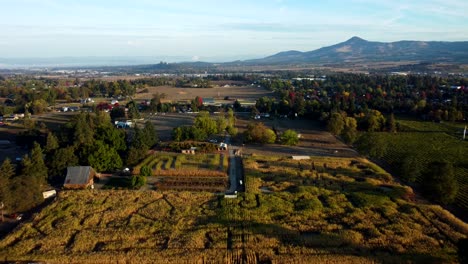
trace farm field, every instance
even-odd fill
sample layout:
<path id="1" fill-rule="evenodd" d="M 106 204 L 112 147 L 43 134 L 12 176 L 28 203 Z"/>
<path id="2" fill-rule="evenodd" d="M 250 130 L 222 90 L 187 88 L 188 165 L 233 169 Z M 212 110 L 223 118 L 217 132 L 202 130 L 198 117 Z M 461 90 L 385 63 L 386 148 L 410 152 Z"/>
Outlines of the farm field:
<path id="1" fill-rule="evenodd" d="M 315 157 L 309 160 L 297 161 L 283 157 L 252 155 L 244 159 L 247 192 L 236 199 L 229 199 L 204 192 L 82 190 L 60 192 L 56 201 L 0 241 L 0 259 L 11 260 L 46 261 L 50 263 L 113 263 L 117 262 L 140 263 L 371 263 L 379 262 L 392 263 L 410 262 L 419 263 L 441 263 L 454 262 L 456 258 L 455 242 L 468 236 L 468 226 L 438 206 L 412 202 L 412 190 L 393 181 L 391 177 L 380 168 L 364 159 L 354 158 Z"/>
<path id="2" fill-rule="evenodd" d="M 331 134 L 317 121 L 302 119 L 293 119 L 281 118 L 273 119 L 265 118 L 258 120 L 250 119 L 245 117 L 240 119 L 239 116 L 235 124 L 239 132 L 245 131 L 249 123 L 254 123 L 261 122 L 270 128 L 274 127 L 280 131 L 284 131 L 288 129 L 292 129 L 298 132 L 302 136 L 297 146 L 288 146 L 275 144 L 265 145 L 248 145 L 243 152 L 249 154 L 280 155 L 298 155 L 321 156 L 326 156 L 355 157 L 359 154 L 346 145 Z"/>
<path id="3" fill-rule="evenodd" d="M 383 158 L 384 161 L 392 167 L 397 167 L 404 158 L 409 155 L 414 155 L 417 161 L 424 164 L 434 161 L 446 160 L 454 164 L 456 178 L 459 184 L 459 190 L 454 204 L 468 211 L 468 156 L 465 154 L 468 153 L 468 142 L 460 140 L 452 136 L 442 132 L 402 132 L 397 134 L 385 133 L 378 133 L 378 137 L 383 137 L 388 144 L 387 151 Z"/>
<path id="4" fill-rule="evenodd" d="M 213 98 L 216 100 L 222 100 L 228 96 L 231 100 L 238 99 L 241 101 L 254 101 L 262 96 L 273 97 L 273 92 L 263 88 L 255 86 L 237 86 L 205 88 L 181 88 L 169 86 L 158 86 L 156 87 L 148 87 L 148 93 L 139 93 L 135 95 L 134 99 L 151 99 L 155 93 L 164 93 L 167 95 L 166 99 L 175 102 L 182 100 L 191 100 L 198 96 L 204 98 Z"/>
<path id="5" fill-rule="evenodd" d="M 457 136 L 461 138 L 463 134 L 463 130 L 466 124 L 461 123 L 445 122 L 438 123 L 434 122 L 424 121 L 399 119 L 398 121 L 401 126 L 401 130 L 407 132 L 441 132 Z"/>
<path id="6" fill-rule="evenodd" d="M 168 153 L 156 153 L 150 155 L 133 169 L 133 174 L 137 175 L 146 169 L 151 170 L 151 177 L 157 178 L 155 186 L 157 190 L 184 190 L 197 191 L 222 192 L 227 189 L 228 178 L 227 174 L 228 164 L 228 156 L 224 154 L 202 154 L 192 155 Z"/>

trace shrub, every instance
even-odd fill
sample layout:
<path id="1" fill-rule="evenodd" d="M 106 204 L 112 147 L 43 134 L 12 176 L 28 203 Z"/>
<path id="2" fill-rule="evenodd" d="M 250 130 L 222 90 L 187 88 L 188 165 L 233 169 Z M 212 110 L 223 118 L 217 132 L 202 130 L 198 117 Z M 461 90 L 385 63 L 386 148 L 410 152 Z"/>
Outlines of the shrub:
<path id="1" fill-rule="evenodd" d="M 152 171 L 150 167 L 148 166 L 142 166 L 140 170 L 140 175 L 143 176 L 150 176 L 152 175 Z"/>

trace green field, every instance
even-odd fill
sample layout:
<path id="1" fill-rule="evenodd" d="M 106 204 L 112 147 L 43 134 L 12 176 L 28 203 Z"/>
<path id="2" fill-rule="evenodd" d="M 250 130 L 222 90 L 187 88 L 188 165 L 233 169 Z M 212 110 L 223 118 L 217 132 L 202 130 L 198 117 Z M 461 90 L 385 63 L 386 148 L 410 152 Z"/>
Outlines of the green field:
<path id="1" fill-rule="evenodd" d="M 439 123 L 426 121 L 428 122 L 416 120 L 397 120 L 400 124 L 401 130 L 407 132 L 440 132 L 447 133 L 453 135 L 458 135 L 460 139 L 462 136 L 463 130 L 466 124 L 449 122 L 443 122 Z"/>
<path id="2" fill-rule="evenodd" d="M 404 158 L 410 156 L 414 156 L 418 162 L 424 165 L 434 161 L 447 161 L 453 163 L 455 170 L 455 175 L 459 185 L 459 190 L 454 204 L 468 210 L 468 141 L 462 141 L 455 137 L 444 132 L 401 132 L 396 134 L 390 133 L 377 133 L 377 137 L 382 137 L 388 144 L 387 150 L 383 160 L 396 170 Z M 435 124 L 430 123 L 431 129 L 435 129 Z M 421 127 L 425 124 L 419 126 Z"/>
<path id="3" fill-rule="evenodd" d="M 455 242 L 468 236 L 468 226 L 438 206 L 412 202 L 413 194 L 411 189 L 394 182 L 390 176 L 377 166 L 363 159 L 332 158 L 314 157 L 310 160 L 296 161 L 287 158 L 267 156 L 252 156 L 244 159 L 247 193 L 239 195 L 238 199 L 229 199 L 204 192 L 177 192 L 88 190 L 60 192 L 57 200 L 14 231 L 0 242 L 0 259 L 14 260 L 43 261 L 50 263 L 74 262 L 79 263 L 283 263 L 400 263 L 404 262 L 429 263 L 441 263 L 454 262 L 456 258 Z"/>

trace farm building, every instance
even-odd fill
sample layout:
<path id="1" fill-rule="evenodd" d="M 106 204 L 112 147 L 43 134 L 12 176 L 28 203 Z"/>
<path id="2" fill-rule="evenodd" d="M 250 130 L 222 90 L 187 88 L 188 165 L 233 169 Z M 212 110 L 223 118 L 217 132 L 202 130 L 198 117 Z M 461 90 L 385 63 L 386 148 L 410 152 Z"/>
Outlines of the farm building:
<path id="1" fill-rule="evenodd" d="M 64 184 L 64 188 L 71 189 L 84 189 L 88 187 L 89 186 L 93 185 L 94 181 L 93 180 L 96 175 L 95 171 L 92 167 L 88 166 L 74 166 L 72 167 L 68 167 L 67 169 L 67 173 Z"/>
<path id="2" fill-rule="evenodd" d="M 290 157 L 294 160 L 309 160 L 310 158 L 310 156 L 292 156 Z"/>
<path id="3" fill-rule="evenodd" d="M 211 105 L 215 105 L 215 101 L 214 98 L 203 98 L 202 101 L 204 106 Z"/>

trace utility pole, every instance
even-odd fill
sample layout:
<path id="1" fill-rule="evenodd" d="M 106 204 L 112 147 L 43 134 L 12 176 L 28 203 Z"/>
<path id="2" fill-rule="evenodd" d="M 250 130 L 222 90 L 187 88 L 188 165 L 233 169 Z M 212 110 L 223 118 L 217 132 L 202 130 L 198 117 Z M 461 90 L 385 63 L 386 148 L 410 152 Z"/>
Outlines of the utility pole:
<path id="1" fill-rule="evenodd" d="M 466 125 L 464 131 L 463 136 L 463 140 L 465 140 L 466 136 L 467 127 Z"/>

